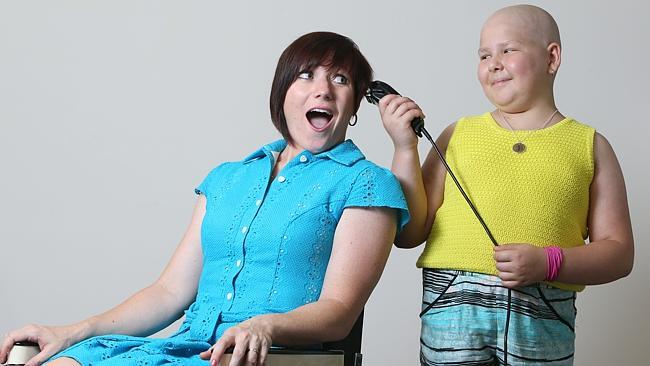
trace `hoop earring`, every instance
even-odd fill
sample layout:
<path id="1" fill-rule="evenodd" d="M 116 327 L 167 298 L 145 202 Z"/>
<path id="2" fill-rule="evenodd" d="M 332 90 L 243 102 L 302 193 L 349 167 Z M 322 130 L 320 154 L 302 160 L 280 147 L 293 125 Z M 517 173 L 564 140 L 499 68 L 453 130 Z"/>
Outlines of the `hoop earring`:
<path id="1" fill-rule="evenodd" d="M 358 118 L 356 114 L 353 115 L 354 122 L 352 122 L 352 118 L 348 123 L 348 125 L 351 126 L 355 126 L 357 123 L 357 118 Z"/>

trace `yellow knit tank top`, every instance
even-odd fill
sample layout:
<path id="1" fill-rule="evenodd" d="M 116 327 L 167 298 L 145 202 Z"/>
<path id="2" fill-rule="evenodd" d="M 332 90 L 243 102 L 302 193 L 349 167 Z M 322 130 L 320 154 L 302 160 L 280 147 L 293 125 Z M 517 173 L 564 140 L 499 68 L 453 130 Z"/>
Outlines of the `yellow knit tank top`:
<path id="1" fill-rule="evenodd" d="M 568 118 L 542 130 L 518 132 L 520 138 L 525 138 L 526 151 L 522 153 L 513 152 L 512 147 L 516 140 L 512 132 L 499 126 L 489 112 L 482 115 L 464 118 L 458 121 L 446 151 L 447 161 L 499 244 L 508 243 L 529 243 L 542 247 L 555 245 L 566 248 L 584 245 L 588 234 L 587 223 L 589 204 L 589 190 L 594 171 L 593 150 L 594 128 Z M 424 250 L 417 263 L 417 267 L 460 270 L 497 275 L 493 255 L 493 245 L 450 177 L 446 177 L 443 203 L 438 210 Z M 554 287 L 580 292 L 585 286 L 552 282 Z"/>

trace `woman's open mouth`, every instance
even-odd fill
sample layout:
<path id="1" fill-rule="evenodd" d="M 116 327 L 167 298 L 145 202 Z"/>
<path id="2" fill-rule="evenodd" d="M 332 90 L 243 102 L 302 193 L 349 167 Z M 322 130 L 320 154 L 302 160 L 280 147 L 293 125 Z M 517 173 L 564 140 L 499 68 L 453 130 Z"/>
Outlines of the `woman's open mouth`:
<path id="1" fill-rule="evenodd" d="M 333 119 L 333 115 L 331 111 L 327 109 L 319 108 L 313 108 L 306 113 L 306 117 L 313 129 L 319 132 L 325 130 L 329 126 Z"/>

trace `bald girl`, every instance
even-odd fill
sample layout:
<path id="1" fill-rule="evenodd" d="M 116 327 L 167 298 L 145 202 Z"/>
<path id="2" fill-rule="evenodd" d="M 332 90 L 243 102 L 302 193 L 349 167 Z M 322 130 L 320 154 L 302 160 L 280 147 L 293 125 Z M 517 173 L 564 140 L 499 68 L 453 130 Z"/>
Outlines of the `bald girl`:
<path id="1" fill-rule="evenodd" d="M 438 138 L 438 146 L 445 154 L 452 169 L 461 176 L 468 194 L 498 240 L 498 247 L 491 243 L 451 181 L 435 151 L 430 152 L 420 169 L 416 138 L 410 127 L 411 116 L 404 112 L 418 107 L 410 98 L 388 95 L 379 102 L 382 120 L 395 145 L 392 171 L 399 179 L 407 198 L 411 220 L 394 242 L 398 247 L 413 248 L 427 242 L 417 264 L 423 271 L 423 292 L 421 317 L 420 358 L 422 365 L 572 365 L 574 357 L 575 298 L 588 285 L 611 282 L 629 275 L 633 265 L 634 245 L 623 176 L 614 152 L 606 139 L 591 127 L 566 116 L 557 109 L 554 96 L 554 82 L 561 63 L 561 42 L 557 24 L 549 13 L 537 6 L 517 5 L 498 10 L 487 19 L 481 29 L 477 75 L 484 93 L 496 109 L 477 116 L 467 116 L 448 126 Z"/>

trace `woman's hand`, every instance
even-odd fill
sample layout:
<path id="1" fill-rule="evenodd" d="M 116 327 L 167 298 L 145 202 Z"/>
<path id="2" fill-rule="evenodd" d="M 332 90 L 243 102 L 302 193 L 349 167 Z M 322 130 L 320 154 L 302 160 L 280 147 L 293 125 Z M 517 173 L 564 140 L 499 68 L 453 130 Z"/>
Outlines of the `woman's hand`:
<path id="1" fill-rule="evenodd" d="M 222 357 L 228 348 L 234 347 L 231 360 L 229 366 L 244 366 L 264 365 L 269 348 L 272 344 L 271 327 L 270 322 L 267 321 L 269 315 L 261 315 L 252 318 L 228 329 L 218 341 L 209 349 L 201 353 L 200 357 L 205 360 L 210 360 L 210 365 L 214 366 L 218 365 Z"/>
<path id="2" fill-rule="evenodd" d="M 494 258 L 496 261 L 496 267 L 498 271 L 498 276 L 502 281 L 503 285 L 509 288 L 514 288 L 524 286 L 543 281 L 546 279 L 547 271 L 547 257 L 544 248 L 537 247 L 530 244 L 507 244 L 494 247 Z"/>
<path id="3" fill-rule="evenodd" d="M 418 139 L 411 127 L 411 121 L 415 118 L 419 117 L 424 118 L 424 114 L 417 104 L 409 98 L 391 94 L 383 97 L 379 102 L 379 110 L 383 124 L 394 144 L 396 149 L 407 148 L 417 147 Z"/>
<path id="4" fill-rule="evenodd" d="M 24 365 L 26 366 L 38 366 L 55 354 L 68 347 L 75 342 L 73 335 L 75 333 L 71 327 L 56 327 L 36 325 L 29 325 L 22 328 L 12 331 L 6 335 L 0 349 L 0 363 L 6 363 L 9 353 L 15 342 L 27 341 L 37 343 L 41 351 Z"/>

